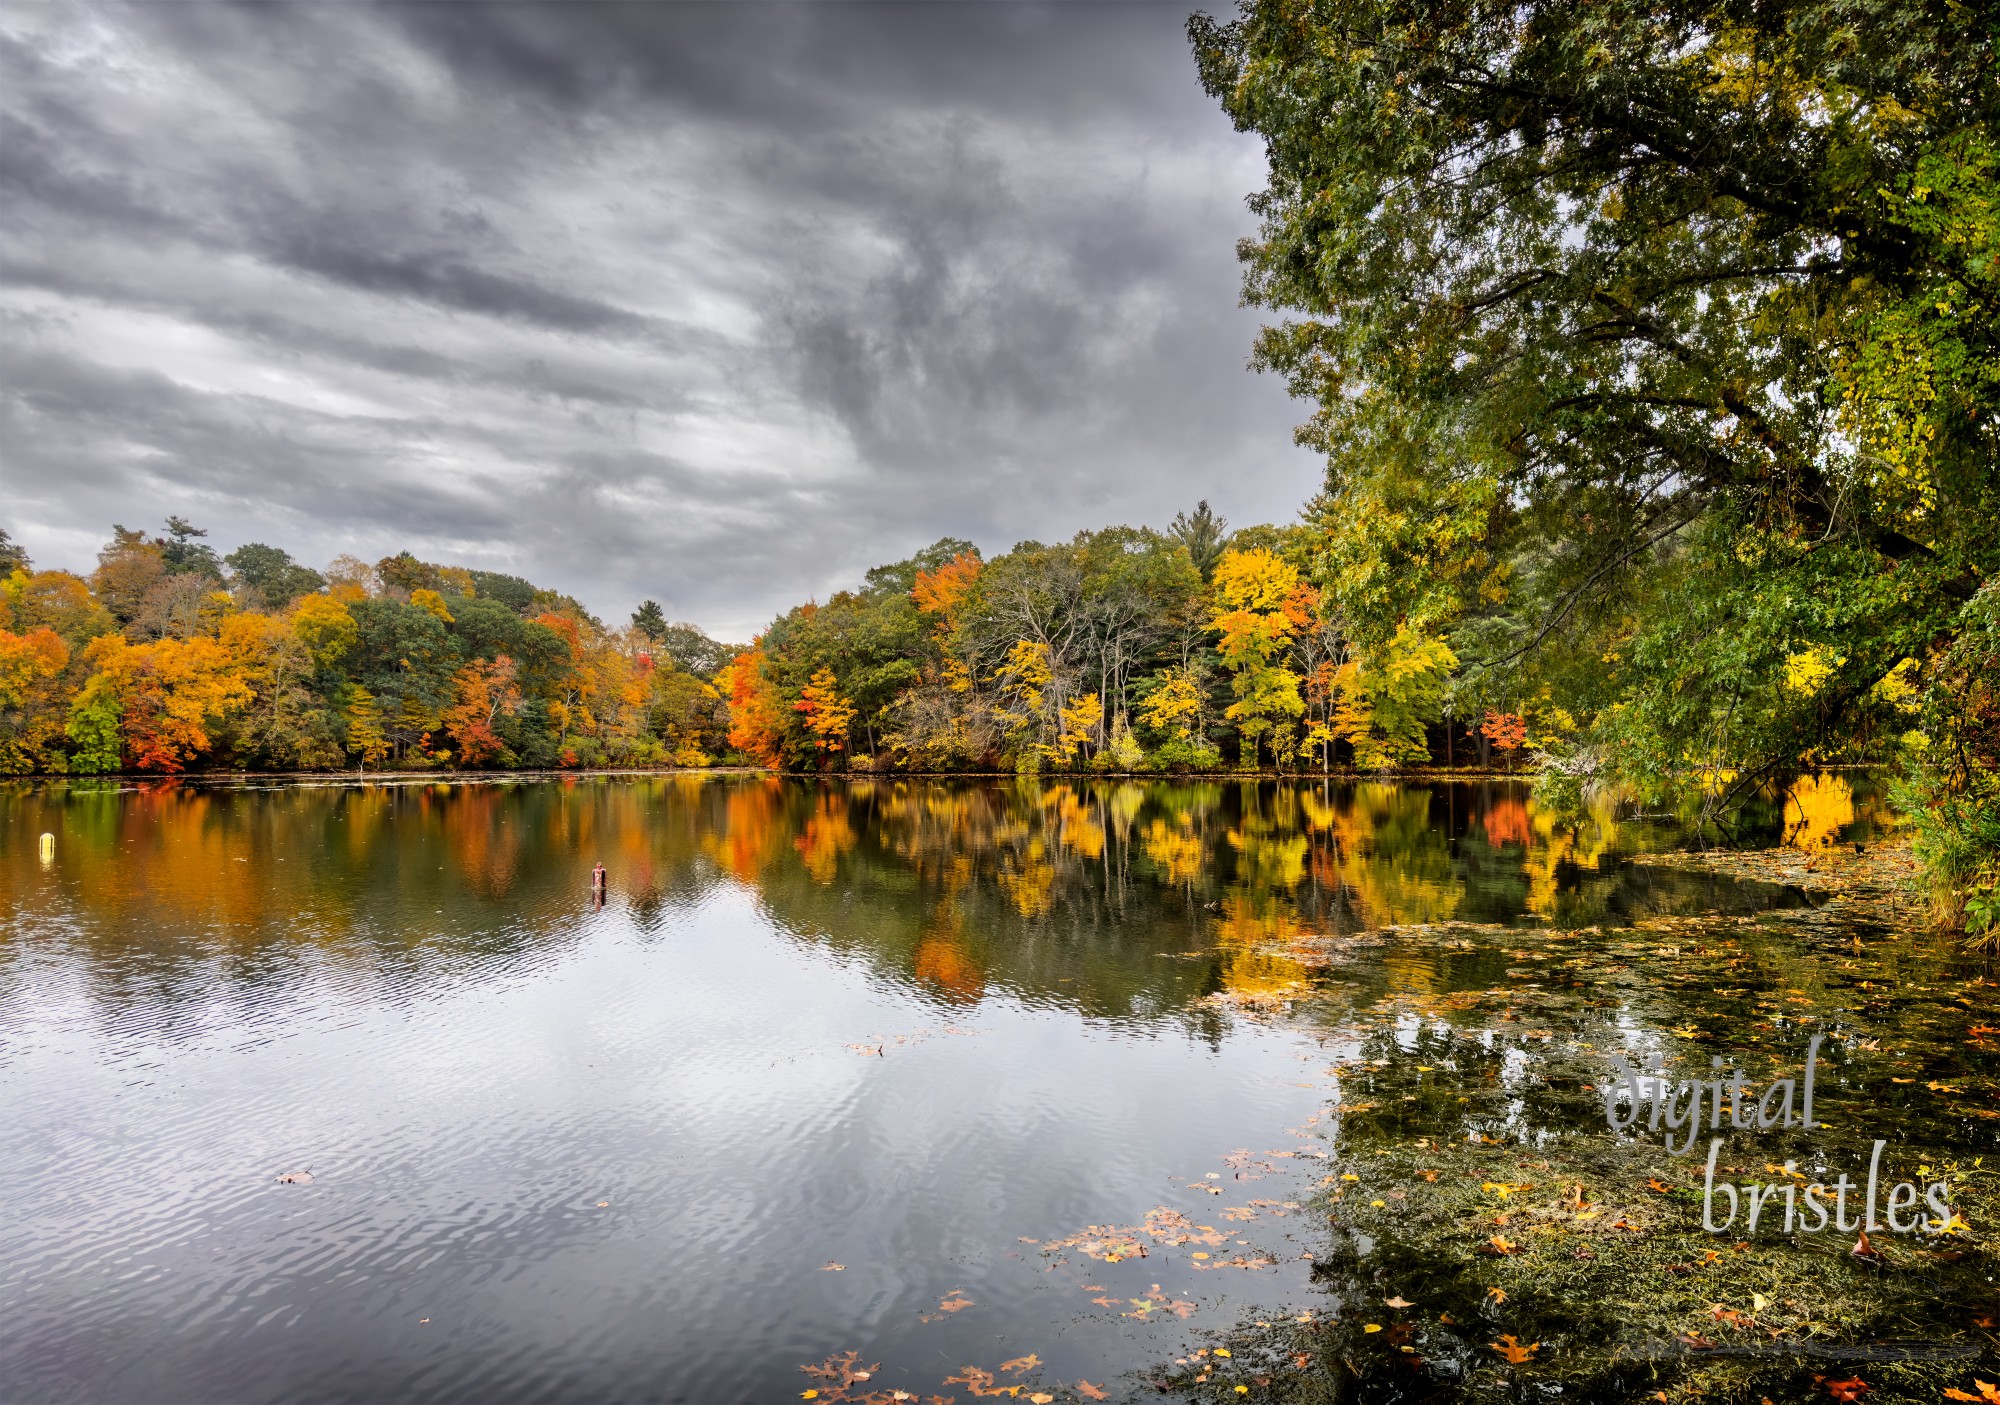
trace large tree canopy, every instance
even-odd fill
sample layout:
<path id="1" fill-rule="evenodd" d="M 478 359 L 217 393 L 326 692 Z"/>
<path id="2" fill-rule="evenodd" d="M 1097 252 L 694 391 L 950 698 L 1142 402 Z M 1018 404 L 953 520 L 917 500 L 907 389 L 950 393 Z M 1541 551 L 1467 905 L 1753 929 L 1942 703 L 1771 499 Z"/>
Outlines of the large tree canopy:
<path id="1" fill-rule="evenodd" d="M 1966 640 L 1993 611 L 2000 357 L 1996 348 L 1994 20 L 1969 5 L 1860 0 L 1759 3 L 1415 3 L 1410 0 L 1248 0 L 1228 23 L 1197 14 L 1189 28 L 1205 87 L 1268 147 L 1269 187 L 1251 199 L 1262 230 L 1241 246 L 1249 299 L 1292 316 L 1261 334 L 1256 358 L 1318 407 L 1300 437 L 1327 454 L 1317 567 L 1361 642 L 1412 629 L 1450 633 L 1475 698 L 1519 704 L 1568 769 L 1662 785 L 1750 778 L 1810 761 L 1884 754 L 1915 722 L 1918 689 L 1964 673 Z M 1934 691 L 1921 741 L 1929 782 L 1962 791 L 1994 757 L 1994 715 L 1975 715 Z"/>

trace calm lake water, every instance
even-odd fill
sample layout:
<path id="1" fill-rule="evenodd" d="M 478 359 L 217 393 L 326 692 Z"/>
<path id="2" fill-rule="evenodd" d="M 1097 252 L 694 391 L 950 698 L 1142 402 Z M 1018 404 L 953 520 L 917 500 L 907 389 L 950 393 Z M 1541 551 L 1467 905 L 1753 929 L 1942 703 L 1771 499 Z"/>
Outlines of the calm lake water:
<path id="1" fill-rule="evenodd" d="M 1325 1176 L 1331 1065 L 1358 1047 L 1336 1029 L 1258 1013 L 1309 975 L 1288 945 L 1361 937 L 1340 978 L 1365 997 L 1424 979 L 1367 934 L 1412 922 L 1616 926 L 1653 913 L 1745 912 L 1804 901 L 1787 890 L 1619 863 L 1668 835 L 1629 820 L 1559 830 L 1513 785 L 813 782 L 690 775 L 478 784 L 18 786 L 0 791 L 0 1397 L 8 1401 L 788 1400 L 816 1384 L 799 1369 L 853 1349 L 879 1389 L 951 1394 L 950 1374 L 1035 1358 L 998 1377 L 1076 1400 L 1079 1379 L 1121 1397 L 1217 1325 L 1316 1309 L 1311 1263 L 1324 1231 L 1297 1207 Z M 1470 957 L 1464 984 L 1506 983 L 1510 956 Z M 603 861 L 609 900 L 593 903 L 587 874 Z"/>

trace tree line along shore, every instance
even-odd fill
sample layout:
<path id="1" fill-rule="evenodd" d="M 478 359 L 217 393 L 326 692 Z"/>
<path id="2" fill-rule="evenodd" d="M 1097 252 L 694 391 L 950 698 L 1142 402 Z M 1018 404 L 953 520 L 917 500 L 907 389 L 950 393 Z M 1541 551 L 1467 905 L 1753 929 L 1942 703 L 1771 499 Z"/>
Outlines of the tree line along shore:
<path id="1" fill-rule="evenodd" d="M 159 536 L 117 526 L 89 576 L 40 569 L 0 536 L 0 768 L 14 774 L 499 770 L 746 766 L 811 771 L 983 773 L 1369 769 L 1426 764 L 1510 764 L 1534 738 L 1525 717 L 1493 709 L 1468 721 L 1447 716 L 1444 690 L 1454 658 L 1441 640 L 1410 639 L 1378 681 L 1351 652 L 1298 562 L 1299 528 L 1233 532 L 1203 504 L 1164 531 L 1110 528 L 1053 547 L 1028 542 L 989 562 L 968 542 L 949 539 L 869 573 L 860 588 L 790 610 L 747 647 L 720 643 L 645 601 L 624 626 L 610 627 L 573 599 L 518 577 L 425 562 L 410 554 L 310 568 L 260 542 L 218 556 L 201 529 L 176 516 Z"/>

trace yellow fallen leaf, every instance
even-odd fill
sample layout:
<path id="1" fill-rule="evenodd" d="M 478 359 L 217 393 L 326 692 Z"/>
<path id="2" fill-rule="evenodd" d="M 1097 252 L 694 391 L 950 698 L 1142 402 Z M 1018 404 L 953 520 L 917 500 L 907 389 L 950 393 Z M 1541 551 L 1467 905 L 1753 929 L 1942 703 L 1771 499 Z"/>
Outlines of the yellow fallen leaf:
<path id="1" fill-rule="evenodd" d="M 1028 1398 L 1035 1405 L 1051 1405 L 1055 1398 L 1051 1393 L 1032 1393 Z"/>
<path id="2" fill-rule="evenodd" d="M 1382 1325 L 1375 1323 L 1368 1323 L 1364 1325 L 1364 1333 L 1367 1334 L 1377 1333 L 1383 1330 Z"/>
<path id="3" fill-rule="evenodd" d="M 1192 1254 L 1193 1259 L 1205 1260 L 1211 1256 L 1206 1252 L 1199 1251 Z"/>
<path id="4" fill-rule="evenodd" d="M 1215 1356 L 1226 1358 L 1231 1357 L 1231 1351 L 1226 1348 L 1215 1348 L 1213 1352 Z"/>

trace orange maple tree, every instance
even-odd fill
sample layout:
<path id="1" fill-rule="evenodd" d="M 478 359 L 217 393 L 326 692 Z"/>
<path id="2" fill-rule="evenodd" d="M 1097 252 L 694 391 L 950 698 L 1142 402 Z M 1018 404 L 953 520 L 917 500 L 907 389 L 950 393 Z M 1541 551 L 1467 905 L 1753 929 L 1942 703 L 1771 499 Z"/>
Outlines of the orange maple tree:
<path id="1" fill-rule="evenodd" d="M 783 728 L 783 700 L 764 672 L 765 657 L 760 642 L 735 656 L 716 676 L 728 700 L 730 723 L 727 740 L 739 751 L 765 765 L 777 765 Z"/>

